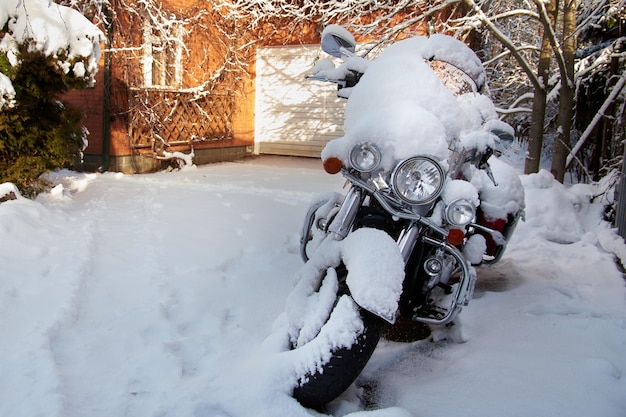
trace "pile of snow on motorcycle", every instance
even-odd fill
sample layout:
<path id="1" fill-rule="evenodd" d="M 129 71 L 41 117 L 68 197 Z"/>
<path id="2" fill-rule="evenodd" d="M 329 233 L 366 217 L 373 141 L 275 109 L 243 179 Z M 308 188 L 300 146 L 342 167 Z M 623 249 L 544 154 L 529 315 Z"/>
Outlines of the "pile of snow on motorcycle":
<path id="1" fill-rule="evenodd" d="M 517 172 L 496 156 L 515 138 L 513 128 L 499 120 L 489 94 L 482 62 L 464 43 L 446 35 L 409 38 L 389 47 L 373 62 L 356 55 L 354 37 L 343 28 L 331 24 L 322 35 L 322 50 L 343 61 L 337 68 L 330 59 L 319 60 L 309 78 L 338 84 L 338 95 L 347 99 L 343 137 L 330 141 L 321 153 L 325 170 L 332 174 L 341 173 L 349 184 L 345 194 L 330 193 L 313 202 L 305 218 L 301 240 L 301 255 L 306 263 L 297 274 L 295 288 L 287 300 L 285 314 L 276 322 L 275 331 L 284 335 L 282 348 L 289 353 L 291 394 L 304 406 L 318 409 L 337 397 L 355 381 L 371 356 L 385 328 L 400 319 L 426 324 L 435 329 L 447 329 L 471 298 L 476 278 L 475 266 L 499 261 L 524 208 L 524 192 Z"/>

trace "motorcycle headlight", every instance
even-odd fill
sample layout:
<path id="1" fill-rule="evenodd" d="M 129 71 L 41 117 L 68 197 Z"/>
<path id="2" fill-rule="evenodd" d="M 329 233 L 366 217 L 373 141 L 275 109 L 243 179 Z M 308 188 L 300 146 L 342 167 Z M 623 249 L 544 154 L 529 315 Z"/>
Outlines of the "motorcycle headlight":
<path id="1" fill-rule="evenodd" d="M 403 200 L 411 204 L 424 204 L 432 201 L 439 196 L 443 186 L 444 180 L 444 172 L 440 165 L 433 159 L 421 156 L 419 157 L 409 158 L 397 166 L 393 174 L 393 186 L 396 194 Z"/>
<path id="2" fill-rule="evenodd" d="M 473 203 L 467 200 L 463 199 L 459 199 L 452 202 L 446 207 L 445 211 L 445 215 L 446 221 L 450 224 L 454 226 L 465 226 L 471 222 L 472 222 L 475 216 L 476 209 Z"/>
<path id="3" fill-rule="evenodd" d="M 379 166 L 381 159 L 381 153 L 378 147 L 370 143 L 359 143 L 350 151 L 350 160 L 352 167 L 362 172 L 370 172 L 374 170 Z"/>

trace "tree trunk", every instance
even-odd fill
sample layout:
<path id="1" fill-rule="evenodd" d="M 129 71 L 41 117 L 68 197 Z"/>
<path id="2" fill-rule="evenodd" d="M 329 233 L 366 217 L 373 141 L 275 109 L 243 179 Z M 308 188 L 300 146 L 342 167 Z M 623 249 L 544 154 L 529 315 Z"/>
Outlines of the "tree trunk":
<path id="1" fill-rule="evenodd" d="M 543 140 L 543 132 L 545 120 L 547 88 L 550 71 L 550 65 L 552 53 L 548 30 L 544 29 L 544 31 L 538 68 L 538 77 L 541 83 L 541 88 L 535 88 L 529 136 L 528 150 L 525 162 L 525 174 L 535 173 L 539 171 Z M 551 0 L 547 9 L 550 20 L 549 22 L 543 22 L 544 26 L 549 25 L 552 27 L 556 26 L 558 11 L 558 0 Z"/>
<path id="2" fill-rule="evenodd" d="M 558 181 L 563 182 L 566 169 L 566 159 L 570 149 L 570 139 L 573 120 L 575 101 L 574 66 L 574 58 L 576 47 L 576 38 L 575 31 L 576 27 L 577 9 L 578 0 L 566 0 L 564 4 L 563 19 L 563 55 L 565 63 L 564 73 L 561 74 L 561 85 L 559 101 L 559 112 L 557 120 L 558 124 L 557 133 L 552 162 L 551 172 Z"/>

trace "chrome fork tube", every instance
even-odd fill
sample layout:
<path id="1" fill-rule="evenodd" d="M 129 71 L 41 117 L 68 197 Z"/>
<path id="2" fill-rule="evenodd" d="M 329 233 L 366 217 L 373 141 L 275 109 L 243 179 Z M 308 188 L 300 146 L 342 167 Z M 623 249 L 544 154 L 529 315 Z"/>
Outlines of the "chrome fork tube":
<path id="1" fill-rule="evenodd" d="M 403 229 L 397 241 L 398 246 L 401 252 L 405 265 L 406 265 L 413 251 L 416 242 L 418 238 L 421 231 L 421 226 L 416 223 L 412 223 L 408 228 Z"/>
<path id="2" fill-rule="evenodd" d="M 329 227 L 329 231 L 335 240 L 343 240 L 349 233 L 353 225 L 357 212 L 361 205 L 363 198 L 362 199 L 363 191 L 356 187 L 352 187 L 346 195 L 338 213 L 336 215 Z"/>

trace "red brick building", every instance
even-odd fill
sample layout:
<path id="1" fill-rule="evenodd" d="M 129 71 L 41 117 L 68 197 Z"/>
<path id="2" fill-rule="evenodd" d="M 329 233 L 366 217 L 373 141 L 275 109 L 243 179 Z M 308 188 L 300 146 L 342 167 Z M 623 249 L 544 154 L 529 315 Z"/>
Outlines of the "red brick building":
<path id="1" fill-rule="evenodd" d="M 111 0 L 113 18 L 103 30 L 107 37 L 94 87 L 70 92 L 66 98 L 85 112 L 84 122 L 90 133 L 81 168 L 88 170 L 105 170 L 138 173 L 159 170 L 171 162 L 166 159 L 174 152 L 194 153 L 194 163 L 199 164 L 234 159 L 255 153 L 270 153 L 316 156 L 327 141 L 342 134 L 343 101 L 334 98 L 334 86 L 304 81 L 304 75 L 317 59 L 320 27 L 314 24 L 300 26 L 297 34 L 292 31 L 283 33 L 273 24 L 270 37 L 258 35 L 265 28 L 255 28 L 254 33 L 241 22 L 230 21 L 217 11 L 209 9 L 209 2 L 194 0 L 162 0 L 157 7 L 155 2 L 136 2 L 129 0 Z"/>
<path id="2" fill-rule="evenodd" d="M 94 87 L 68 93 L 65 98 L 82 109 L 85 114 L 84 124 L 90 132 L 82 166 L 86 170 L 98 169 L 136 173 L 158 170 L 166 165 L 168 153 L 179 151 L 185 153 L 194 152 L 194 161 L 199 164 L 223 160 L 230 160 L 253 153 L 254 142 L 254 60 L 240 52 L 234 56 L 240 45 L 236 33 L 230 33 L 227 22 L 217 21 L 219 14 L 200 8 L 203 3 L 190 0 L 164 0 L 159 10 L 142 8 L 134 2 L 126 3 L 120 0 L 111 1 L 114 8 L 114 18 L 104 30 L 108 39 L 108 45 L 104 45 L 99 70 Z M 231 61 L 235 59 L 246 61 L 233 65 Z"/>

